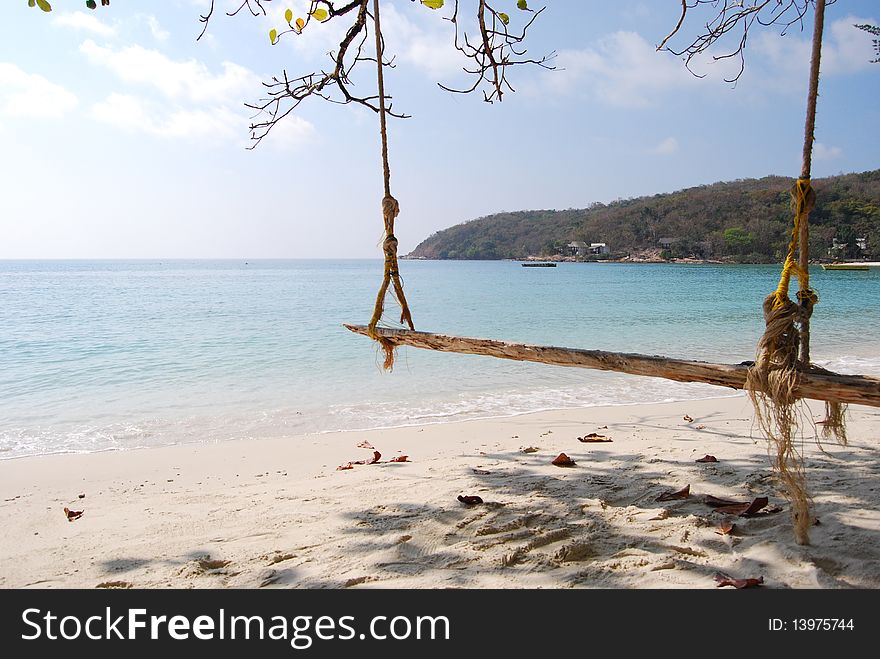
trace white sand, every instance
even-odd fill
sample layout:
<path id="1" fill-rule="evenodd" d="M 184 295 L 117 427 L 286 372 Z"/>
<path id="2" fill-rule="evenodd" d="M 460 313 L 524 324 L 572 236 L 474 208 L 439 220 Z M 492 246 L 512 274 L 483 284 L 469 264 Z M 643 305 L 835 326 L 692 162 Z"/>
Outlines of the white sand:
<path id="1" fill-rule="evenodd" d="M 856 406 L 850 411 L 850 446 L 829 445 L 824 455 L 809 438 L 804 445 L 819 524 L 812 529 L 812 547 L 795 545 L 787 505 L 775 489 L 765 444 L 751 428 L 752 411 L 745 397 L 704 401 L 549 412 L 509 418 L 396 429 L 95 454 L 37 457 L 0 462 L 0 587 L 93 587 L 109 581 L 137 587 L 536 587 L 713 588 L 717 570 L 738 578 L 763 576 L 767 587 L 880 588 L 880 410 Z M 738 518 L 731 537 L 715 533 L 725 518 L 700 501 L 705 493 L 745 501 L 765 494 L 784 511 L 750 519 Z M 369 440 L 387 459 L 404 452 L 412 463 L 357 466 L 351 471 L 336 471 L 337 465 L 371 455 L 356 443 Z M 691 498 L 658 504 L 658 494 L 690 484 Z M 584 445 L 575 439 L 591 431 L 611 436 L 613 443 Z M 562 450 L 578 463 L 565 470 L 549 463 Z M 456 501 L 458 495 L 480 495 L 486 503 L 470 508 Z M 85 511 L 80 519 L 68 523 L 62 507 Z M 718 457 L 717 465 L 694 462 L 707 452 Z M 540 446 L 538 453 L 521 454 L 522 446 Z"/>

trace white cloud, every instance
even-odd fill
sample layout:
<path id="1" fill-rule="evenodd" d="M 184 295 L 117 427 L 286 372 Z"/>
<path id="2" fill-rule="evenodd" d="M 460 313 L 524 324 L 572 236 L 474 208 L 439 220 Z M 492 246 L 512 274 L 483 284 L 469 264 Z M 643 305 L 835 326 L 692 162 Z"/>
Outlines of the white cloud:
<path id="1" fill-rule="evenodd" d="M 128 130 L 143 132 L 161 137 L 197 139 L 212 141 L 224 141 L 242 137 L 244 125 L 242 118 L 226 108 L 191 109 L 178 107 L 168 108 L 158 108 L 147 100 L 124 94 L 114 93 L 92 107 L 92 116 L 100 121 Z"/>
<path id="2" fill-rule="evenodd" d="M 837 75 L 850 74 L 869 68 L 871 59 L 875 57 L 872 45 L 872 35 L 857 29 L 853 25 L 867 23 L 876 24 L 877 20 L 849 15 L 832 23 L 826 30 L 822 49 L 821 70 L 824 75 Z M 808 37 L 796 38 L 791 35 L 781 36 L 765 30 L 754 40 L 754 54 L 763 60 L 768 69 L 777 73 L 771 76 L 774 81 L 789 88 L 805 87 L 811 52 L 811 43 Z M 785 85 L 785 80 L 791 81 Z"/>
<path id="3" fill-rule="evenodd" d="M 170 99 L 180 99 L 198 102 L 221 102 L 235 100 L 239 103 L 245 92 L 253 87 L 256 75 L 244 67 L 228 61 L 222 63 L 222 73 L 212 73 L 205 64 L 194 59 L 183 61 L 175 61 L 158 51 L 135 45 L 119 49 L 99 46 L 93 41 L 87 40 L 79 47 L 92 63 L 107 68 L 125 82 L 142 84 L 153 87 Z"/>
<path id="4" fill-rule="evenodd" d="M 676 138 L 672 137 L 668 137 L 663 140 L 650 151 L 652 154 L 659 155 L 671 155 L 679 151 L 679 144 Z"/>
<path id="5" fill-rule="evenodd" d="M 821 143 L 815 142 L 813 148 L 813 158 L 816 160 L 829 160 L 836 159 L 842 156 L 843 152 L 842 148 L 835 146 L 827 146 Z"/>
<path id="6" fill-rule="evenodd" d="M 298 116 L 290 114 L 277 124 L 266 138 L 262 144 L 278 150 L 293 150 L 301 146 L 313 138 L 317 134 L 314 125 Z"/>
<path id="7" fill-rule="evenodd" d="M 0 113 L 10 116 L 48 118 L 60 118 L 76 108 L 79 100 L 73 93 L 39 75 L 27 73 L 14 64 L 0 62 Z"/>
<path id="8" fill-rule="evenodd" d="M 115 28 L 103 22 L 91 14 L 80 11 L 70 13 L 61 13 L 55 16 L 52 21 L 53 25 L 87 31 L 105 37 L 110 37 L 114 36 L 116 32 Z"/>
<path id="9" fill-rule="evenodd" d="M 660 93 L 681 88 L 694 83 L 696 79 L 676 60 L 656 51 L 655 47 L 637 33 L 628 31 L 618 31 L 599 40 L 595 48 L 559 51 L 556 64 L 560 71 L 545 77 L 552 91 L 558 93 L 568 93 L 573 90 L 589 90 L 608 105 L 620 107 L 645 107 L 651 105 Z"/>
<path id="10" fill-rule="evenodd" d="M 154 38 L 159 41 L 166 41 L 170 37 L 170 33 L 162 28 L 155 16 L 151 15 L 145 15 L 144 18 Z"/>
<path id="11" fill-rule="evenodd" d="M 463 66 L 469 63 L 452 45 L 453 36 L 450 24 L 442 19 L 436 12 L 426 12 L 423 19 L 418 23 L 397 9 L 395 5 L 389 4 L 382 12 L 382 29 L 389 55 L 396 55 L 396 60 L 421 70 L 433 78 L 440 78 L 461 72 Z"/>
<path id="12" fill-rule="evenodd" d="M 220 71 L 214 73 L 202 62 L 192 59 L 177 62 L 159 51 L 135 45 L 117 49 L 99 46 L 92 41 L 85 41 L 80 48 L 93 64 L 107 68 L 122 81 L 154 92 L 154 96 L 114 93 L 92 107 L 92 115 L 96 120 L 128 130 L 143 132 L 160 137 L 211 142 L 247 142 L 248 117 L 241 100 L 253 90 L 257 76 L 248 69 L 231 62 L 223 62 Z M 273 130 L 266 143 L 282 149 L 295 148 L 309 139 L 315 132 L 312 123 L 298 117 L 288 116 Z"/>
<path id="13" fill-rule="evenodd" d="M 582 49 L 559 51 L 556 63 L 559 70 L 543 78 L 544 84 L 537 89 L 540 93 L 569 94 L 575 91 L 584 90 L 609 106 L 635 108 L 653 106 L 662 95 L 678 92 L 695 84 L 707 90 L 719 90 L 719 85 L 708 84 L 692 76 L 679 60 L 666 53 L 658 53 L 653 45 L 634 31 L 616 31 L 598 40 L 594 46 Z M 743 81 L 765 91 L 786 92 L 805 88 L 810 54 L 810 36 L 780 35 L 770 27 L 752 35 L 746 57 L 746 71 Z M 822 50 L 822 72 L 828 76 L 854 73 L 871 67 L 870 60 L 875 56 L 870 35 L 853 27 L 856 23 L 878 23 L 874 19 L 848 16 L 831 23 L 826 30 L 827 37 Z M 713 61 L 708 53 L 692 62 L 692 69 L 716 79 L 729 78 L 736 74 L 740 63 L 734 58 Z"/>

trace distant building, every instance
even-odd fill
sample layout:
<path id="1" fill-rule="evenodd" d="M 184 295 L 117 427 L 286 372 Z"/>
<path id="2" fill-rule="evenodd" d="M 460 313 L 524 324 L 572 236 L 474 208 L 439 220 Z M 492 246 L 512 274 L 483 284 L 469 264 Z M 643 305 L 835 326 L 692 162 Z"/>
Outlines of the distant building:
<path id="1" fill-rule="evenodd" d="M 860 238 L 856 238 L 856 243 L 857 247 L 861 250 L 867 250 L 867 237 L 862 237 Z"/>
<path id="2" fill-rule="evenodd" d="M 572 241 L 566 246 L 567 252 L 569 256 L 583 256 L 589 253 L 589 247 L 586 242 L 580 241 Z"/>
<path id="3" fill-rule="evenodd" d="M 666 238 L 660 238 L 658 242 L 661 248 L 667 249 L 679 241 L 677 238 L 664 237 Z"/>
<path id="4" fill-rule="evenodd" d="M 577 257 L 582 257 L 590 255 L 609 254 L 610 250 L 606 243 L 587 243 L 583 241 L 571 241 L 566 247 L 567 255 Z"/>

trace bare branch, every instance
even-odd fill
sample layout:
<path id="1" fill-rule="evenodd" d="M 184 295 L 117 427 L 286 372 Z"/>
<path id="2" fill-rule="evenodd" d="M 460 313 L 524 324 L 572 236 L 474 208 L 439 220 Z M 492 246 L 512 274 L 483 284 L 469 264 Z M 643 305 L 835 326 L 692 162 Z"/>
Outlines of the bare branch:
<path id="1" fill-rule="evenodd" d="M 214 11 L 214 0 L 211 0 L 209 9 L 204 15 L 200 15 L 199 22 L 203 23 L 203 27 L 199 35 L 196 40 L 199 41 L 205 34 Z"/>
<path id="2" fill-rule="evenodd" d="M 734 83 L 742 76 L 745 64 L 745 53 L 750 32 L 756 24 L 764 27 L 774 25 L 781 28 L 781 34 L 785 34 L 792 26 L 797 25 L 802 31 L 804 17 L 815 4 L 815 0 L 681 0 L 681 14 L 676 25 L 657 47 L 657 51 L 665 50 L 683 58 L 686 68 L 697 77 L 703 77 L 691 68 L 696 57 L 709 53 L 714 47 L 723 46 L 720 54 L 712 54 L 712 60 L 737 59 L 740 63 L 736 74 L 724 80 Z M 669 44 L 681 33 L 687 19 L 692 12 L 702 14 L 704 8 L 710 8 L 710 19 L 701 26 L 698 36 L 679 49 Z M 729 43 L 728 36 L 734 36 L 733 42 Z M 835 0 L 831 0 L 826 4 L 832 4 Z"/>
<path id="3" fill-rule="evenodd" d="M 507 78 L 508 67 L 529 64 L 552 70 L 556 68 L 548 63 L 555 58 L 555 52 L 545 55 L 538 59 L 526 58 L 527 49 L 521 47 L 526 38 L 527 31 L 546 7 L 536 10 L 522 9 L 531 15 L 519 32 L 512 32 L 509 27 L 510 16 L 495 9 L 489 0 L 478 0 L 477 20 L 479 39 L 473 42 L 461 24 L 459 13 L 459 0 L 455 0 L 453 14 L 448 20 L 455 26 L 454 47 L 474 63 L 469 67 L 464 67 L 463 71 L 475 78 L 471 86 L 461 89 L 454 88 L 438 83 L 443 90 L 455 93 L 471 93 L 486 82 L 491 91 L 484 91 L 484 100 L 488 102 L 501 101 L 505 90 L 515 91 Z"/>
<path id="4" fill-rule="evenodd" d="M 874 25 L 864 24 L 857 24 L 853 26 L 880 38 L 880 27 Z M 877 59 L 871 60 L 871 63 L 880 63 L 880 39 L 873 39 L 873 45 L 878 55 Z"/>
<path id="5" fill-rule="evenodd" d="M 354 91 L 353 74 L 360 62 L 377 61 L 374 54 L 364 51 L 370 28 L 376 22 L 369 10 L 369 0 L 348 0 L 341 4 L 332 0 L 311 0 L 306 17 L 295 21 L 287 14 L 288 28 L 280 31 L 272 29 L 270 36 L 275 43 L 290 32 L 298 36 L 314 21 L 326 22 L 356 11 L 355 17 L 336 51 L 329 54 L 332 64 L 329 70 L 291 77 L 286 70 L 263 84 L 265 97 L 245 106 L 255 111 L 250 129 L 253 149 L 282 120 L 308 98 L 315 97 L 337 104 L 358 104 L 378 113 L 382 112 L 378 96 L 358 94 Z M 534 10 L 520 7 L 516 15 L 529 16 L 519 32 L 509 30 L 511 17 L 495 9 L 489 0 L 476 0 L 479 38 L 475 43 L 459 25 L 459 0 L 455 0 L 453 14 L 449 19 L 455 26 L 454 46 L 474 63 L 463 70 L 476 78 L 469 89 L 455 89 L 440 85 L 445 90 L 458 93 L 467 93 L 475 90 L 485 82 L 489 89 L 483 92 L 486 102 L 500 101 L 504 93 L 514 90 L 507 78 L 508 67 L 531 63 L 552 70 L 548 62 L 554 57 L 552 53 L 539 59 L 528 58 L 523 44 L 527 31 L 544 9 Z M 272 0 L 242 0 L 234 10 L 225 13 L 235 17 L 246 10 L 252 17 L 266 15 L 265 4 Z M 204 24 L 199 39 L 203 36 L 214 13 L 215 3 L 211 0 L 209 10 L 198 19 Z M 405 119 L 408 115 L 393 111 L 390 96 L 386 95 L 384 114 Z M 383 57 L 382 66 L 392 67 L 394 62 Z"/>

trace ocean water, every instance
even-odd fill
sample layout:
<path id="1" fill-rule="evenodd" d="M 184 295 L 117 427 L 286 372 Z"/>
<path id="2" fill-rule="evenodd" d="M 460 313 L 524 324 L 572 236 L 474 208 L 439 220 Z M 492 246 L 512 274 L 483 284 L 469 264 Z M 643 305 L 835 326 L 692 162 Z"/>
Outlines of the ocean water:
<path id="1" fill-rule="evenodd" d="M 380 260 L 319 261 L 156 261 L 0 261 L 0 458 L 60 452 L 84 452 L 370 428 L 508 415 L 544 409 L 689 399 L 731 395 L 729 391 L 709 386 L 402 348 L 393 373 L 384 373 L 374 342 L 344 330 L 343 322 L 367 323 L 381 278 Z M 736 266 L 641 264 L 561 264 L 555 268 L 523 268 L 517 262 L 452 262 L 404 261 L 401 266 L 417 329 L 526 342 L 729 362 L 751 359 L 762 327 L 760 308 L 763 297 L 775 287 L 779 266 Z M 815 271 L 812 279 L 822 298 L 813 318 L 813 360 L 841 372 L 880 374 L 880 271 Z"/>

